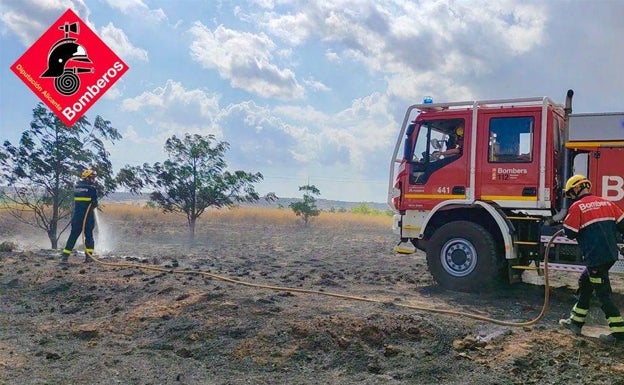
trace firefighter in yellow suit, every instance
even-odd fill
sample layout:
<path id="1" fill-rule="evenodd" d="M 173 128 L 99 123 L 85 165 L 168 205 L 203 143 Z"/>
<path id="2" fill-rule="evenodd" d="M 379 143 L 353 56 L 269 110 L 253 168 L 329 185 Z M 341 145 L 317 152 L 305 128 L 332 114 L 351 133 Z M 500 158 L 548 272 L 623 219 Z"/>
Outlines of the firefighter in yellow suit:
<path id="1" fill-rule="evenodd" d="M 94 209 L 98 206 L 97 193 L 95 186 L 95 179 L 97 175 L 95 170 L 88 169 L 82 172 L 80 181 L 78 181 L 74 189 L 74 207 L 71 225 L 71 232 L 64 248 L 62 252 L 60 264 L 63 266 L 67 264 L 68 258 L 72 251 L 79 236 L 84 230 L 85 240 L 85 250 L 86 254 L 85 263 L 90 261 L 90 256 L 94 251 L 94 242 L 93 231 L 95 226 Z"/>

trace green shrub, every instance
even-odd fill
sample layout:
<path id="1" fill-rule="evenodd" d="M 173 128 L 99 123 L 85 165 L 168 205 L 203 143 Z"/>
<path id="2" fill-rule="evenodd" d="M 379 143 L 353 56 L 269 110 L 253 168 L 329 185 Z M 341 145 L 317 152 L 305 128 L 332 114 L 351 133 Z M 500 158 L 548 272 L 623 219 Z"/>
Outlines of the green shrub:
<path id="1" fill-rule="evenodd" d="M 3 241 L 5 242 L 0 243 L 0 252 L 10 252 L 14 251 L 17 247 L 17 246 L 18 245 L 13 242 L 7 241 Z"/>

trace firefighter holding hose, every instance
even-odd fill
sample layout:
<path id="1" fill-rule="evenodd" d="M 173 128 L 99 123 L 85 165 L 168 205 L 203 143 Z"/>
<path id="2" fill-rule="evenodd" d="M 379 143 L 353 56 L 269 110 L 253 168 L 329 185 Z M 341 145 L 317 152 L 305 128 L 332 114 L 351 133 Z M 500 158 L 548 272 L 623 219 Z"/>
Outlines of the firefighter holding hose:
<path id="1" fill-rule="evenodd" d="M 61 266 L 67 266 L 68 257 L 71 253 L 80 234 L 84 231 L 85 241 L 85 262 L 91 262 L 90 256 L 94 250 L 94 242 L 93 231 L 95 226 L 94 209 L 98 206 L 97 193 L 95 186 L 95 179 L 97 175 L 96 170 L 87 169 L 81 173 L 81 180 L 77 182 L 74 191 L 74 207 L 71 225 L 71 231 L 65 247 L 62 252 L 60 263 Z"/>
<path id="2" fill-rule="evenodd" d="M 594 291 L 601 304 L 601 308 L 606 316 L 611 333 L 607 335 L 599 335 L 600 340 L 609 343 L 624 342 L 624 321 L 619 310 L 612 300 L 612 290 L 609 278 L 609 271 L 618 259 L 618 254 L 616 230 L 624 234 L 624 212 L 614 203 L 591 194 L 591 183 L 584 175 L 574 175 L 565 183 L 565 196 L 573 200 L 563 224 L 565 233 L 568 238 L 576 239 L 583 254 L 586 267 L 579 279 L 578 299 L 571 311 L 569 318 L 560 320 L 559 323 L 567 328 L 577 335 L 581 335 L 581 330 L 585 323 L 585 319 L 589 311 L 591 298 Z"/>

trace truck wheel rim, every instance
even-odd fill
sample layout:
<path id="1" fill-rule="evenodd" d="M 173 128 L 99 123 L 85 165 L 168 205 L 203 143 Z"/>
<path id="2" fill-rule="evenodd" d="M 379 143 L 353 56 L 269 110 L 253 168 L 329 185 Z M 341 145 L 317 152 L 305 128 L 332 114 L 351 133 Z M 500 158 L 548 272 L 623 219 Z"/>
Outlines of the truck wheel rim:
<path id="1" fill-rule="evenodd" d="M 454 238 L 447 241 L 442 248 L 440 257 L 442 266 L 447 273 L 456 277 L 463 277 L 469 275 L 475 268 L 477 264 L 477 253 L 475 248 L 471 243 L 464 239 L 458 238 Z"/>

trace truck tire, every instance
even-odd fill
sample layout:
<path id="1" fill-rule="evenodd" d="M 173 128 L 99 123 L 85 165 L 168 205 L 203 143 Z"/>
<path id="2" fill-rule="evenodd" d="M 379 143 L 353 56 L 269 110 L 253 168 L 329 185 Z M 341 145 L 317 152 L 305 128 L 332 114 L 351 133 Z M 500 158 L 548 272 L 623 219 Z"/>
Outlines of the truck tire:
<path id="1" fill-rule="evenodd" d="M 486 229 L 479 225 L 468 221 L 455 221 L 446 224 L 437 229 L 428 243 L 426 252 L 428 268 L 435 281 L 441 286 L 448 289 L 467 292 L 481 291 L 486 290 L 500 282 L 501 276 L 499 272 L 500 263 L 497 258 L 496 245 L 493 237 Z"/>

